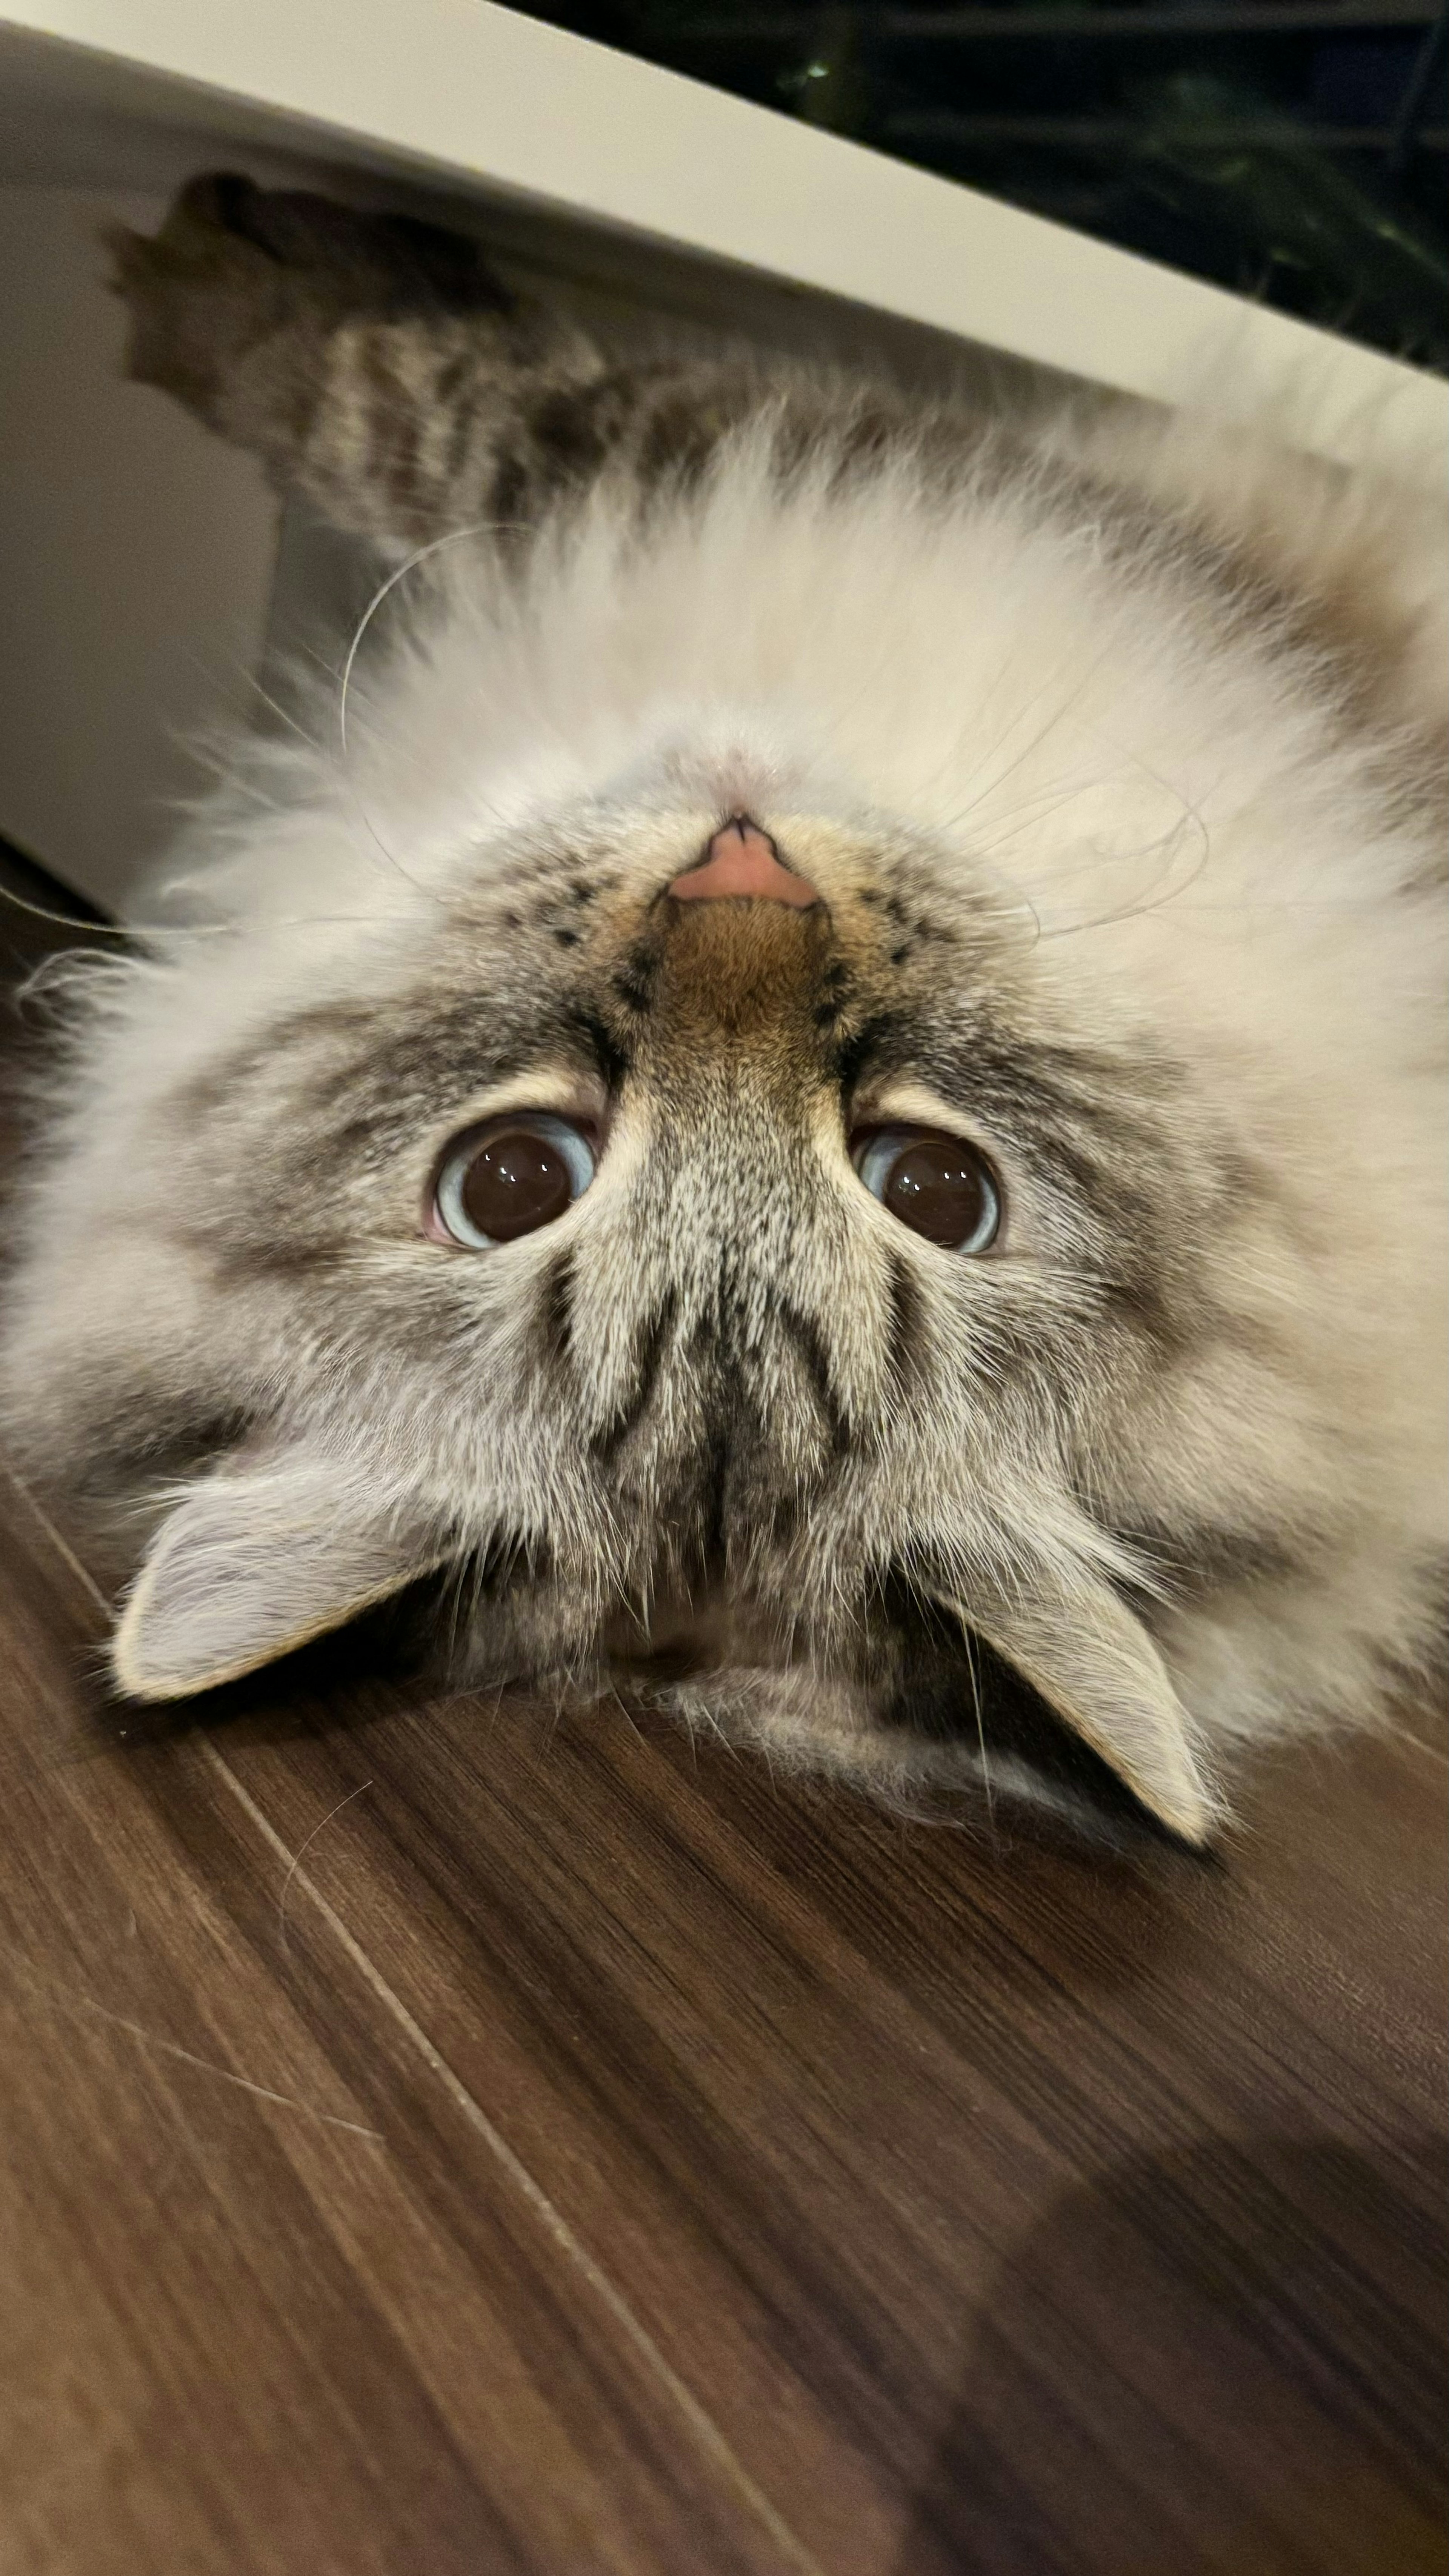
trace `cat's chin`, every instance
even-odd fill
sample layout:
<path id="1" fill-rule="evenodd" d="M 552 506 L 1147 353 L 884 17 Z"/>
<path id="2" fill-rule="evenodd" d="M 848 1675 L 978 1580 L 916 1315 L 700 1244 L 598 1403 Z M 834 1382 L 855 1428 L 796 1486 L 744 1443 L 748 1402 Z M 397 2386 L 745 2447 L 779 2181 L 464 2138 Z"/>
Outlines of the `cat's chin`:
<path id="1" fill-rule="evenodd" d="M 626 1626 L 529 1670 L 478 1637 L 452 1664 L 452 1677 L 467 1684 L 520 1689 L 556 1708 L 612 1706 L 644 1719 L 663 1717 L 699 1740 L 763 1754 L 772 1774 L 834 1780 L 911 1819 L 1017 1832 L 1052 1819 L 1076 1840 L 1118 1849 L 1178 1841 L 1110 1768 L 983 1639 L 961 1632 L 957 1652 L 904 1675 L 898 1663 L 887 1681 L 784 1650 L 759 1622 L 722 1612 L 662 1622 L 647 1633 Z"/>
<path id="2" fill-rule="evenodd" d="M 1024 1728 L 1016 1711 L 1003 1728 L 1001 1709 L 983 1704 L 979 1729 L 972 1718 L 950 1736 L 926 1731 L 861 1683 L 798 1666 L 733 1665 L 674 1679 L 648 1679 L 636 1669 L 616 1686 L 625 1704 L 666 1715 L 699 1738 L 764 1755 L 772 1773 L 834 1780 L 911 1819 L 1016 1834 L 1047 1823 L 1066 1828 L 1072 1839 L 1121 1851 L 1178 1842 L 1087 1747 L 1069 1735 L 1041 1702 Z"/>

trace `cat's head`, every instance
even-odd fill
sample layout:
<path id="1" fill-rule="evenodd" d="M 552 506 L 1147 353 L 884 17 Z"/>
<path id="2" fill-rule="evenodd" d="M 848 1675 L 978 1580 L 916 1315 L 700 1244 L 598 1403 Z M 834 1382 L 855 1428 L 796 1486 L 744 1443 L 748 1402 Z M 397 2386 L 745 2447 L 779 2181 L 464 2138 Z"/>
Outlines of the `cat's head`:
<path id="1" fill-rule="evenodd" d="M 1014 1669 L 1170 1826 L 1200 1838 L 1210 1813 L 1195 1737 L 1270 1730 L 1287 1707 L 1376 1705 L 1385 1661 L 1427 1633 L 1426 1563 L 1439 1542 L 1438 1098 L 1430 1099 L 1428 886 L 1440 856 L 1404 790 L 1406 739 L 1359 735 L 1379 675 L 1340 649 L 1358 622 L 1388 672 L 1417 615 L 1372 513 L 1344 548 L 1287 463 L 1074 416 L 1025 438 L 813 380 L 762 391 L 737 363 L 621 371 L 488 275 L 472 246 L 227 179 L 188 189 L 155 244 L 120 243 L 134 366 L 395 562 L 288 758 L 250 755 L 190 839 L 198 926 L 90 982 L 69 1083 L 42 1140 L 0 1366 L 7 1433 L 90 1501 L 118 1495 L 140 1566 L 114 1641 L 125 1687 L 163 1699 L 245 1671 L 420 1581 L 472 1677 L 664 1690 L 690 1716 L 886 1783 L 955 1775 L 976 1740 L 978 1670 Z M 369 701 L 369 627 L 411 622 Z"/>
<path id="2" fill-rule="evenodd" d="M 192 1458 L 201 1472 L 173 1486 L 115 1639 L 119 1680 L 139 1696 L 173 1697 L 250 1669 L 437 1567 L 454 1569 L 443 1611 L 470 1677 L 665 1688 L 680 1705 L 809 1757 L 905 1780 L 954 1741 L 973 1748 L 979 1655 L 1002 1657 L 1178 1832 L 1200 1836 L 1209 1808 L 1164 1664 L 1122 1592 L 1138 1564 L 1088 1505 L 1097 1464 L 1192 1329 L 1191 1233 L 1221 1182 L 1186 1135 L 1177 1075 L 1055 1019 L 1028 917 L 917 832 L 875 816 L 713 808 L 666 767 L 649 788 L 508 831 L 414 907 L 407 926 L 290 969 L 286 1001 L 247 1005 L 198 1052 L 194 1016 L 238 969 L 214 962 L 177 979 L 177 1071 L 153 1005 L 126 1163 L 71 1183 L 106 1254 L 80 1347 L 74 1415 L 97 1454 Z"/>

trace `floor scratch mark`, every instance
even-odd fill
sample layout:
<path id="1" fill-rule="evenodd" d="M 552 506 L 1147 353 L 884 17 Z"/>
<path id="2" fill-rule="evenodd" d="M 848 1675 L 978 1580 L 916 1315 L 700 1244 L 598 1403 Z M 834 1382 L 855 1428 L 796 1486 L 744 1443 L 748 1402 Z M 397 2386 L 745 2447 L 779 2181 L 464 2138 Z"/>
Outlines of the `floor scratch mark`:
<path id="1" fill-rule="evenodd" d="M 300 1870 L 279 1833 L 213 1742 L 206 1739 L 203 1754 L 270 1847 L 289 1864 L 297 1882 L 361 1976 L 440 2083 L 571 2266 L 582 2277 L 688 2427 L 696 2444 L 767 2532 L 793 2576 L 827 2576 L 819 2560 L 802 2543 L 736 2455 L 710 2414 L 676 2370 L 627 2300 L 505 2138 L 316 1885 Z"/>
<path id="2" fill-rule="evenodd" d="M 330 2114 L 301 2099 L 283 2093 L 207 2059 L 105 2007 L 90 1996 L 67 1996 L 45 1982 L 36 1980 L 37 1986 L 63 2008 L 82 2012 L 126 2033 L 145 2049 L 169 2056 L 217 2079 L 317 2122 L 383 2144 L 383 2133 L 367 2125 Z"/>
<path id="3" fill-rule="evenodd" d="M 770 2537 L 792 2576 L 827 2576 L 821 2562 L 797 2537 L 611 2278 L 599 2264 L 321 1892 L 300 1865 L 310 1834 L 294 1854 L 210 1737 L 201 1738 L 201 1753 L 285 1868 L 278 1912 L 294 1884 L 302 1889 L 360 1975 L 421 2057 L 569 2264 L 584 2281 L 690 2431 L 695 2444 Z M 124 2030 L 144 2046 L 159 2049 L 218 2078 L 325 2123 L 382 2143 L 382 2133 L 319 2111 L 200 2058 L 83 1998 L 86 2008 Z M 8 1461 L 0 1461 L 29 1508 L 90 1598 L 109 1618 L 113 1607 Z M 335 1808 L 312 1830 L 315 1836 L 339 1809 Z"/>
<path id="4" fill-rule="evenodd" d="M 287 1927 L 287 1896 L 303 1856 L 329 1823 L 348 1805 L 375 1784 L 369 1779 L 348 1793 L 310 1830 L 289 1862 L 279 1893 L 278 1918 L 281 1943 L 284 1953 L 291 1956 Z"/>

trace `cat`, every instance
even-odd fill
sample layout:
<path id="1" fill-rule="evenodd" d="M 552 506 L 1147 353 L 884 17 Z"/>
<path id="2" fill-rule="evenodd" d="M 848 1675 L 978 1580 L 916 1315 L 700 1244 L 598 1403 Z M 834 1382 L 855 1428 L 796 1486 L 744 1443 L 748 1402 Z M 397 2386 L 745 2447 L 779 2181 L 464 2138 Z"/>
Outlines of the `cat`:
<path id="1" fill-rule="evenodd" d="M 121 1691 L 164 1700 L 238 1676 L 418 1584 L 462 1677 L 589 1694 L 634 1687 L 693 1724 L 903 1799 L 969 1781 L 1072 1801 L 1072 1746 L 1173 1837 L 1203 1845 L 1227 1812 L 1235 1748 L 1376 1715 L 1435 1647 L 1444 1544 L 1443 573 L 1439 516 L 1402 490 L 1168 413 L 1067 403 L 1017 421 L 744 356 L 624 363 L 500 281 L 468 240 L 219 176 L 189 185 L 155 239 L 116 238 L 134 373 L 261 458 L 276 487 L 382 549 L 388 571 L 344 676 L 319 679 L 303 737 L 252 742 L 179 841 L 157 920 L 129 954 L 86 969 L 29 1179 L 7 1304 L 3 1416 L 23 1463 L 139 1533 L 111 1651 Z M 998 1717 L 1014 1691 L 1059 1743 L 1055 1764 Z"/>

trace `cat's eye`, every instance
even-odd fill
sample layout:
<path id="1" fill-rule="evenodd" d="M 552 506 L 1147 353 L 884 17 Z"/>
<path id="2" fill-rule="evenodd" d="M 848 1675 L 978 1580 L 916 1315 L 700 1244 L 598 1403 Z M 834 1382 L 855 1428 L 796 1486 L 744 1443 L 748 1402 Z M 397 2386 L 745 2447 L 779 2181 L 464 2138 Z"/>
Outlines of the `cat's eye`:
<path id="1" fill-rule="evenodd" d="M 505 1113 L 461 1139 L 446 1156 L 436 1183 L 430 1232 L 469 1249 L 484 1249 L 511 1242 L 556 1220 L 588 1188 L 596 1168 L 595 1148 L 581 1125 L 549 1112 L 520 1111 Z"/>
<path id="2" fill-rule="evenodd" d="M 984 1254 L 997 1239 L 1002 1223 L 1002 1194 L 992 1169 L 976 1148 L 957 1136 L 916 1126 L 888 1126 L 866 1133 L 853 1146 L 853 1160 L 862 1183 L 899 1221 L 938 1246 L 965 1254 Z"/>

